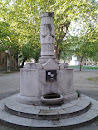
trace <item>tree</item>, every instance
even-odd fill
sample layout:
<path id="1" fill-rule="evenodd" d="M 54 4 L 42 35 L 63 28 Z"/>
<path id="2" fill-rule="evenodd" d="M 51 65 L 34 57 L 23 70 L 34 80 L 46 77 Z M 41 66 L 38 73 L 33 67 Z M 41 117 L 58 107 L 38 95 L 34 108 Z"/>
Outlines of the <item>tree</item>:
<path id="1" fill-rule="evenodd" d="M 22 49 L 22 55 L 23 59 L 21 67 L 25 66 L 24 65 L 24 62 L 28 59 L 29 60 L 32 56 L 35 60 L 35 62 L 37 62 L 39 58 L 40 54 L 40 44 L 36 44 L 34 40 L 33 42 L 31 38 L 29 42 L 28 40 L 28 43 L 23 46 Z"/>
<path id="2" fill-rule="evenodd" d="M 10 51 L 10 55 L 13 56 L 16 61 L 16 66 L 18 69 L 18 55 L 19 49 L 18 45 L 17 34 L 11 30 L 10 25 L 8 23 L 4 22 L 0 22 L 0 51 L 10 50 L 8 51 Z"/>
<path id="3" fill-rule="evenodd" d="M 26 48 L 25 47 L 27 43 L 27 46 L 31 38 L 32 38 L 33 43 L 32 43 L 35 47 L 33 48 L 39 47 L 38 51 L 40 48 L 40 46 L 38 45 L 40 42 L 40 16 L 41 12 L 54 12 L 55 16 L 54 22 L 55 28 L 55 46 L 56 56 L 59 60 L 63 45 L 64 44 L 64 40 L 69 29 L 71 21 L 76 21 L 81 18 L 84 22 L 86 22 L 92 18 L 93 19 L 94 19 L 97 12 L 95 10 L 97 9 L 96 2 L 93 0 L 79 0 L 81 1 L 75 0 L 65 0 L 67 1 L 61 0 L 50 0 L 46 1 L 40 0 L 16 0 L 12 1 L 10 0 L 6 0 L 4 1 L 0 0 L 1 5 L 2 3 L 1 13 L 0 13 L 2 20 L 8 22 L 12 30 L 13 31 L 18 35 L 17 38 L 20 53 L 21 55 L 24 52 L 22 48 Z M 33 54 L 31 55 L 30 53 L 30 56 L 35 57 L 36 52 L 33 56 Z M 36 51 L 36 48 L 35 50 L 32 51 Z M 28 48 L 27 51 L 29 50 Z"/>
<path id="4" fill-rule="evenodd" d="M 0 22 L 0 50 L 2 50 L 3 51 L 6 47 L 7 49 L 8 44 L 10 44 L 9 36 L 10 36 L 9 24 L 5 22 Z"/>
<path id="5" fill-rule="evenodd" d="M 96 55 L 98 51 L 98 39 L 96 37 L 97 34 L 93 28 L 93 31 L 90 27 L 88 31 L 87 29 L 87 32 L 79 36 L 70 36 L 67 38 L 67 42 L 70 43 L 71 43 L 71 49 L 72 49 L 74 54 L 79 57 L 80 61 L 80 70 L 81 72 L 81 67 L 83 59 L 83 58 L 88 57 L 92 58 L 96 57 Z"/>

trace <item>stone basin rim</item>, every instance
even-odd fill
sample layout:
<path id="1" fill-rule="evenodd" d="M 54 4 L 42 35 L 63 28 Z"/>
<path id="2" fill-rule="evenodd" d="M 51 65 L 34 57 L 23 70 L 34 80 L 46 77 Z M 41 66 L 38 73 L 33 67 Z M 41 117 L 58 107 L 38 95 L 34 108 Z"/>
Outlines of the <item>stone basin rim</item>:
<path id="1" fill-rule="evenodd" d="M 58 103 L 58 105 L 63 103 L 63 98 L 64 100 L 63 95 L 59 95 L 61 96 L 59 98 L 55 97 L 57 98 L 46 98 L 43 96 L 41 96 L 41 101 L 43 104 L 50 105 L 57 105 Z"/>

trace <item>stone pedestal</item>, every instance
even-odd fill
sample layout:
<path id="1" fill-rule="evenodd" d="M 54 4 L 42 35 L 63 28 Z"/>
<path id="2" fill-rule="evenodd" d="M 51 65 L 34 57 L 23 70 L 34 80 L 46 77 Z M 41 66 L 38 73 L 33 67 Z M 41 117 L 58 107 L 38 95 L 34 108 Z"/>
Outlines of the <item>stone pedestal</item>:
<path id="1" fill-rule="evenodd" d="M 20 94 L 18 96 L 18 102 L 24 103 L 27 104 L 41 104 L 41 98 L 44 94 L 45 95 L 52 93 L 56 93 L 63 96 L 63 100 L 65 104 L 66 103 L 72 100 L 78 99 L 77 98 L 77 93 L 74 91 L 73 86 L 73 70 L 68 68 L 67 68 L 65 63 L 61 64 L 60 64 L 56 62 L 52 59 L 51 59 L 46 62 L 47 63 L 42 64 L 38 63 L 27 63 L 24 68 L 20 70 Z M 47 81 L 47 72 L 51 74 L 48 76 L 54 76 L 52 77 L 51 77 L 50 81 Z M 54 74 L 54 73 L 56 73 L 56 80 Z"/>

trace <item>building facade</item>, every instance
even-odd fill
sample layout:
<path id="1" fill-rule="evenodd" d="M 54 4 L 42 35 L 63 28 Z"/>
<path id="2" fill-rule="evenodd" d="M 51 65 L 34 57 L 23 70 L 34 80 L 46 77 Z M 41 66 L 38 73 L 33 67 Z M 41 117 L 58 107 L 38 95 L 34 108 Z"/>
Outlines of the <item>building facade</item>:
<path id="1" fill-rule="evenodd" d="M 10 70 L 15 70 L 16 68 L 16 61 L 14 57 L 9 55 L 10 54 L 6 53 L 3 51 L 4 52 L 0 52 L 0 70 L 7 70 L 7 68 Z"/>

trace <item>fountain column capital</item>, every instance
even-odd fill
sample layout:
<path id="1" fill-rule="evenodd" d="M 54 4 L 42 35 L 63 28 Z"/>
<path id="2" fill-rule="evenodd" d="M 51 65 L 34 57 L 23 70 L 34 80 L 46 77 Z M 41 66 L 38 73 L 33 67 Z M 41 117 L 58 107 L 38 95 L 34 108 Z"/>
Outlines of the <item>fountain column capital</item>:
<path id="1" fill-rule="evenodd" d="M 42 13 L 41 14 L 41 18 L 44 17 L 53 17 L 54 19 L 54 12 L 44 12 Z"/>

